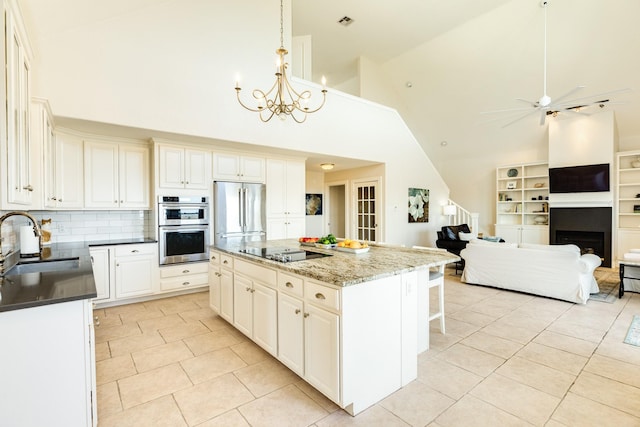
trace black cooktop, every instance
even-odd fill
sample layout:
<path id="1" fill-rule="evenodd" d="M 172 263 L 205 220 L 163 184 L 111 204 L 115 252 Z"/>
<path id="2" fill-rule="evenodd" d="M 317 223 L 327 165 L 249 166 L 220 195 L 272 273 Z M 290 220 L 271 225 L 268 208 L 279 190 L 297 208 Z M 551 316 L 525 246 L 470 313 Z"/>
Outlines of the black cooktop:
<path id="1" fill-rule="evenodd" d="M 273 248 L 250 248 L 240 249 L 239 252 L 255 256 L 262 258 L 285 263 L 288 262 L 299 261 L 332 256 L 331 254 L 315 252 L 298 248 L 286 247 L 277 247 Z"/>

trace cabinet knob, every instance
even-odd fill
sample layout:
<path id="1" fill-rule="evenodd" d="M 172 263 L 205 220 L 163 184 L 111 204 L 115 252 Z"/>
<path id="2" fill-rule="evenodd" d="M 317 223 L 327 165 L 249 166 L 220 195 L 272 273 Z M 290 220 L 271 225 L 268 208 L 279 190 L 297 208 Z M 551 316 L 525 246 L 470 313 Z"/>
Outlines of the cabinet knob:
<path id="1" fill-rule="evenodd" d="M 216 258 L 217 257 L 213 256 L 212 255 L 211 260 L 216 260 Z"/>
<path id="2" fill-rule="evenodd" d="M 305 318 L 309 317 L 309 313 L 304 313 L 303 316 Z"/>
<path id="3" fill-rule="evenodd" d="M 292 283 L 290 282 L 286 282 L 285 286 L 289 288 L 293 288 L 294 287 Z"/>
<path id="4" fill-rule="evenodd" d="M 25 186 L 24 185 L 23 190 L 26 190 L 32 192 L 33 190 L 33 188 L 30 184 Z"/>
<path id="5" fill-rule="evenodd" d="M 189 285 L 191 283 L 187 281 L 185 282 L 183 282 L 182 285 L 185 286 Z"/>
<path id="6" fill-rule="evenodd" d="M 62 199 L 58 199 L 59 203 L 60 202 L 64 201 Z"/>
<path id="7" fill-rule="evenodd" d="M 140 251 L 136 249 L 133 250 L 131 250 L 131 253 L 137 253 Z"/>
<path id="8" fill-rule="evenodd" d="M 298 314 L 302 311 L 300 309 L 296 309 L 295 312 L 295 314 Z"/>
<path id="9" fill-rule="evenodd" d="M 316 293 L 315 296 L 316 299 L 324 300 L 327 298 L 321 293 Z"/>
<path id="10" fill-rule="evenodd" d="M 249 292 L 251 291 L 251 288 L 250 287 L 246 287 L 246 291 Z"/>
<path id="11" fill-rule="evenodd" d="M 215 274 L 219 277 L 223 276 L 220 274 L 222 273 L 217 272 Z"/>
<path id="12" fill-rule="evenodd" d="M 190 271 L 187 269 L 186 269 L 181 272 L 184 274 L 188 274 Z"/>
<path id="13" fill-rule="evenodd" d="M 90 256 L 91 264 L 93 265 L 94 264 L 94 260 L 93 256 Z"/>
<path id="14" fill-rule="evenodd" d="M 123 202 L 123 200 L 120 200 L 121 205 Z"/>
<path id="15" fill-rule="evenodd" d="M 223 264 L 228 264 L 228 262 L 229 261 L 225 260 L 224 259 Z"/>
<path id="16" fill-rule="evenodd" d="M 119 202 L 116 200 L 114 200 L 114 203 L 116 204 Z"/>
<path id="17" fill-rule="evenodd" d="M 189 181 L 186 181 L 187 186 L 189 183 Z"/>

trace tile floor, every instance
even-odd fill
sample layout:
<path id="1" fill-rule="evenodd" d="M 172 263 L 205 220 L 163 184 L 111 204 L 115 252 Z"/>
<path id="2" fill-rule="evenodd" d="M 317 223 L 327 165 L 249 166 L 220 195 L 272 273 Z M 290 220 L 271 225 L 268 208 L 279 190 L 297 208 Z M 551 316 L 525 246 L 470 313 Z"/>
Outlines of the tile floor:
<path id="1" fill-rule="evenodd" d="M 230 427 L 239 426 L 431 426 L 640 426 L 640 348 L 622 343 L 634 314 L 640 314 L 640 294 L 628 294 L 611 304 L 593 301 L 583 306 L 534 296 L 463 284 L 449 270 L 446 276 L 446 335 L 440 334 L 437 320 L 431 324 L 431 349 L 419 356 L 419 372 L 417 380 L 355 417 L 351 417 L 213 313 L 208 307 L 208 293 L 204 292 L 148 302 L 96 310 L 101 323 L 96 329 L 97 388 L 99 426 L 170 426 Z"/>

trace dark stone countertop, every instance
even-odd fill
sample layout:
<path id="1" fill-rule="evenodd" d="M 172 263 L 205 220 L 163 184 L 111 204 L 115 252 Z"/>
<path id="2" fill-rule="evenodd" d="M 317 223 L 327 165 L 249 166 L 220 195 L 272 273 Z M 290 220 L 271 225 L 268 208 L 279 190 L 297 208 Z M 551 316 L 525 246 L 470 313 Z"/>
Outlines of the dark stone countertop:
<path id="1" fill-rule="evenodd" d="M 57 243 L 44 247 L 40 257 L 28 258 L 18 258 L 17 265 L 73 259 L 78 258 L 78 267 L 69 270 L 19 274 L 12 274 L 11 269 L 0 281 L 0 312 L 8 311 L 85 299 L 91 299 L 97 296 L 90 256 L 89 249 L 96 246 L 108 246 L 125 244 L 152 243 L 157 241 L 150 239 L 120 239 L 116 240 Z"/>

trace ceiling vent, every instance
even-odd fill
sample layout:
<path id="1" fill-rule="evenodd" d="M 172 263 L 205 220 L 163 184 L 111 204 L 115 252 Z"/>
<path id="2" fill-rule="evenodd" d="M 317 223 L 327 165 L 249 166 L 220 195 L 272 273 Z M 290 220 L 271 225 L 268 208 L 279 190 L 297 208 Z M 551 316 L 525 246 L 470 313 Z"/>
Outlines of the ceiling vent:
<path id="1" fill-rule="evenodd" d="M 349 26 L 353 21 L 353 19 L 347 16 L 343 16 L 338 22 L 340 24 L 344 26 Z"/>

